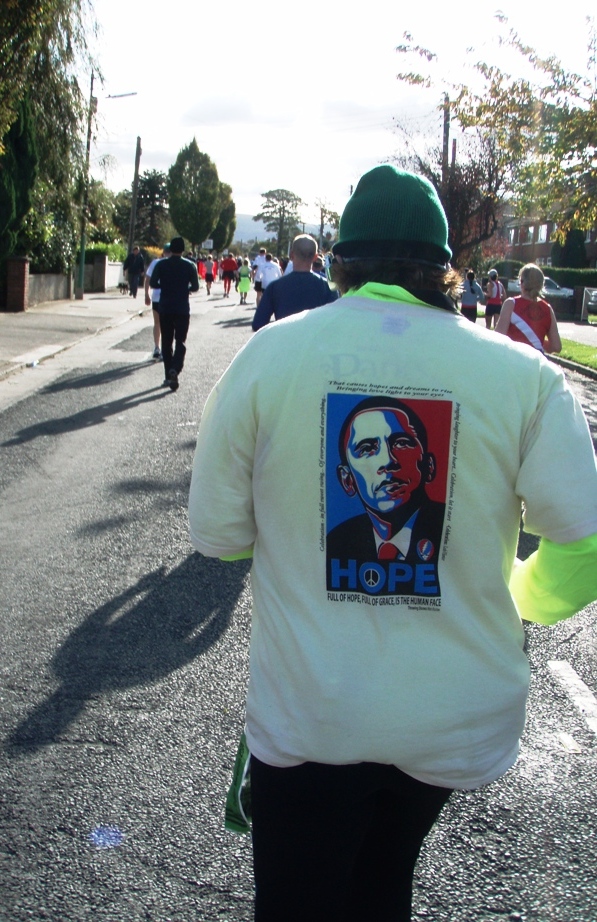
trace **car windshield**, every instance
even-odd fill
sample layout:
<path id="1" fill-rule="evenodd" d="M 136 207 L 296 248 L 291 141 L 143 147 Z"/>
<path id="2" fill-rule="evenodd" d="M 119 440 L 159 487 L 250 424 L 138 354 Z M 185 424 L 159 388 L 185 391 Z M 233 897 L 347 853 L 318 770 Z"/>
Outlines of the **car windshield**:
<path id="1" fill-rule="evenodd" d="M 548 277 L 545 277 L 544 282 L 544 288 L 554 290 L 561 290 L 559 285 L 555 281 Z"/>

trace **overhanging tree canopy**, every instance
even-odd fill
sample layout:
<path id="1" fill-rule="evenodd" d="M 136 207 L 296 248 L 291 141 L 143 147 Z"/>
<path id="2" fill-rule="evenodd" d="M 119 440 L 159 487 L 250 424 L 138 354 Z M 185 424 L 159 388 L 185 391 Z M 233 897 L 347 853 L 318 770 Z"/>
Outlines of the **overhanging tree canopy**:
<path id="1" fill-rule="evenodd" d="M 451 113 L 462 128 L 473 127 L 493 137 L 509 187 L 519 213 L 550 217 L 557 221 L 562 233 L 573 227 L 589 228 L 597 221 L 597 98 L 595 85 L 591 78 L 565 69 L 556 57 L 543 58 L 531 47 L 523 43 L 515 31 L 507 29 L 507 18 L 501 14 L 495 14 L 502 32 L 500 42 L 518 54 L 529 76 L 515 76 L 483 59 L 473 65 L 479 82 L 476 86 L 458 85 L 450 88 Z M 414 85 L 431 85 L 428 64 L 437 57 L 430 51 L 415 44 L 411 35 L 396 49 L 402 54 L 415 54 L 424 62 L 427 73 L 412 71 L 398 74 L 398 79 Z M 589 46 L 588 74 L 595 66 L 595 28 L 588 24 Z"/>
<path id="2" fill-rule="evenodd" d="M 5 137 L 4 152 L 0 159 L 0 259 L 13 253 L 17 245 L 18 233 L 31 204 L 31 195 L 37 171 L 38 157 L 29 103 L 26 98 L 19 103 L 17 117 Z"/>
<path id="3" fill-rule="evenodd" d="M 0 144 L 5 143 L 7 127 L 14 122 L 21 100 L 28 98 L 39 158 L 37 177 L 30 193 L 33 204 L 18 230 L 18 246 L 30 254 L 34 249 L 41 265 L 48 263 L 54 269 L 65 269 L 72 263 L 83 188 L 82 173 L 84 168 L 83 129 L 87 119 L 88 105 L 86 94 L 81 92 L 76 75 L 91 65 L 86 38 L 87 31 L 95 29 L 90 13 L 91 3 L 87 0 L 4 0 L 0 6 Z M 48 260 L 43 254 L 48 248 Z"/>
<path id="4" fill-rule="evenodd" d="M 84 19 L 91 6 L 88 0 L 2 0 L 0 12 L 0 142 L 17 116 L 18 104 L 33 85 L 42 95 L 45 87 L 40 81 L 40 73 L 35 67 L 44 48 L 53 47 L 58 53 L 53 63 L 70 64 L 77 54 L 86 54 L 87 48 Z"/>

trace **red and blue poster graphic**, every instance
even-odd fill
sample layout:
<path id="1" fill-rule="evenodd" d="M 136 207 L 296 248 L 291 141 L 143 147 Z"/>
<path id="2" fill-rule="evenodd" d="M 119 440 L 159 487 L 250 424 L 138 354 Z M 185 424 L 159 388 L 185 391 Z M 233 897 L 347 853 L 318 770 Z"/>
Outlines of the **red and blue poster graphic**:
<path id="1" fill-rule="evenodd" d="M 335 393 L 327 396 L 325 447 L 327 588 L 329 593 L 360 593 L 366 596 L 404 596 L 437 599 L 441 594 L 439 565 L 447 497 L 453 406 L 450 400 L 417 399 Z"/>

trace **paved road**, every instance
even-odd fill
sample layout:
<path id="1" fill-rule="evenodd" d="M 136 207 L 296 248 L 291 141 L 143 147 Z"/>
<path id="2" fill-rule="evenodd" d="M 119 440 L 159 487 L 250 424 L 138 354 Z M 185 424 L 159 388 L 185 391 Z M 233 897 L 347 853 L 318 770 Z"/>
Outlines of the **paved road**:
<path id="1" fill-rule="evenodd" d="M 558 324 L 561 337 L 584 344 L 594 346 L 597 350 L 597 324 L 593 323 L 589 324 L 571 323 L 562 322 Z"/>
<path id="2" fill-rule="evenodd" d="M 243 717 L 250 621 L 250 588 L 247 563 L 225 564 L 192 553 L 187 538 L 186 505 L 196 430 L 205 398 L 225 366 L 250 335 L 251 308 L 201 292 L 194 303 L 187 364 L 176 395 L 161 387 L 162 368 L 151 361 L 151 318 L 135 318 L 95 334 L 51 359 L 0 380 L 0 578 L 2 586 L 0 821 L 2 828 L 0 921 L 117 922 L 251 922 L 252 890 L 249 841 L 224 831 L 221 810 Z M 417 882 L 415 919 L 428 922 L 595 922 L 594 848 L 590 831 L 595 826 L 596 735 L 551 672 L 548 661 L 567 662 L 594 691 L 596 669 L 595 606 L 553 630 L 533 626 L 526 632 L 534 676 L 528 725 L 518 766 L 492 787 L 453 798 L 423 854 Z M 597 438 L 597 383 L 571 374 L 570 379 L 582 399 Z"/>

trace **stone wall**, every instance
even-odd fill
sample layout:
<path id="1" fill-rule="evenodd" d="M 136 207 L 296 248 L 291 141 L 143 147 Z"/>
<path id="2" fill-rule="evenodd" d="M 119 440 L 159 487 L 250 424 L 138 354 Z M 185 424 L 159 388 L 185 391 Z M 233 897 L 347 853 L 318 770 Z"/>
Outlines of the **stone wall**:
<path id="1" fill-rule="evenodd" d="M 61 300 L 67 300 L 71 298 L 73 290 L 72 284 L 72 280 L 69 276 L 60 274 L 34 274 L 29 276 L 27 307 L 48 301 Z"/>
<path id="2" fill-rule="evenodd" d="M 48 301 L 61 300 L 71 300 L 74 296 L 74 282 L 71 276 L 59 274 L 29 274 L 29 259 L 25 257 L 8 257 L 7 262 L 7 281 L 4 303 L 0 303 L 0 310 L 16 312 L 25 310 L 29 307 Z M 115 288 L 125 280 L 121 262 L 108 262 L 107 256 L 99 255 L 94 257 L 94 264 L 85 264 L 84 291 L 91 293 L 104 293 Z"/>

